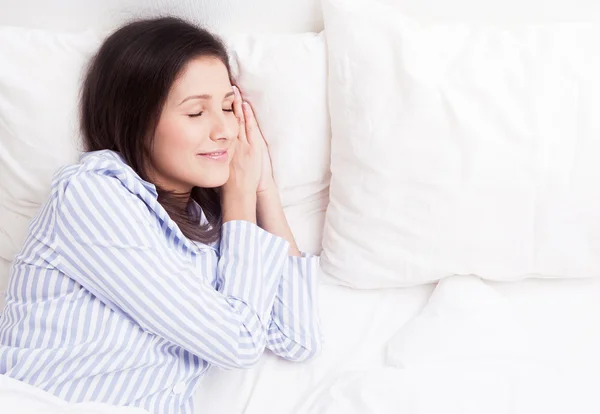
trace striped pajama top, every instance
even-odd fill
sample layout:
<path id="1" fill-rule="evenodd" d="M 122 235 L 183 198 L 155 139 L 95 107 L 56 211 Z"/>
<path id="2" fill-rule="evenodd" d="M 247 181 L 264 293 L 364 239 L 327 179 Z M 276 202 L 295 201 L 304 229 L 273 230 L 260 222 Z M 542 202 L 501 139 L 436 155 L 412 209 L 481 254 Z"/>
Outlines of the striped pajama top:
<path id="1" fill-rule="evenodd" d="M 3 311 L 0 317 L 0 373 L 40 388 L 71 402 L 92 401 L 141 407 L 152 413 L 194 413 L 193 394 L 201 378 L 212 365 L 226 369 L 250 367 L 258 361 L 265 348 L 288 360 L 301 361 L 311 358 L 321 347 L 321 336 L 318 320 L 316 295 L 318 256 L 288 257 L 289 242 L 245 221 L 224 222 L 220 240 L 210 246 L 188 240 L 159 203 L 155 186 L 143 180 L 126 164 L 119 153 L 106 150 L 84 153 L 78 164 L 61 168 L 53 177 L 51 196 L 30 224 L 28 237 L 13 263 Z M 196 203 L 198 222 L 206 221 Z"/>

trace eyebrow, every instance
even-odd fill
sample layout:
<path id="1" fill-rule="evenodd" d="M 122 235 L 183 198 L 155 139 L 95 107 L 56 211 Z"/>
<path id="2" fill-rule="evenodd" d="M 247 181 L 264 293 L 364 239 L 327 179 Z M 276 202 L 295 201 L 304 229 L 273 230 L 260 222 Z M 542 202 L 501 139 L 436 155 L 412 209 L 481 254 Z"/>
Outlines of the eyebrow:
<path id="1" fill-rule="evenodd" d="M 194 99 L 211 99 L 212 97 L 212 95 L 204 94 L 200 95 L 194 95 L 186 97 L 183 101 L 181 101 L 179 105 L 180 105 L 189 100 Z M 228 92 L 224 97 L 224 99 L 234 95 L 234 92 Z"/>

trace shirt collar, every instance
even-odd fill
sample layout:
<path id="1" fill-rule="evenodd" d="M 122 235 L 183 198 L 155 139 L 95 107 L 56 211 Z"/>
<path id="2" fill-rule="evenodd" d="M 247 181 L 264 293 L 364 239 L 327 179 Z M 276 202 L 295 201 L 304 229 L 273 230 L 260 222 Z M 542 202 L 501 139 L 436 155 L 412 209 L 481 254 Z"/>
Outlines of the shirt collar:
<path id="1" fill-rule="evenodd" d="M 82 153 L 80 157 L 79 161 L 82 162 L 87 158 L 93 155 L 100 155 L 109 157 L 115 160 L 125 168 L 127 169 L 129 173 L 145 187 L 152 195 L 156 200 L 158 197 L 158 193 L 155 185 L 145 180 L 143 180 L 135 170 L 133 170 L 126 161 L 124 156 L 119 152 L 106 149 L 108 150 L 102 150 L 86 152 Z"/>

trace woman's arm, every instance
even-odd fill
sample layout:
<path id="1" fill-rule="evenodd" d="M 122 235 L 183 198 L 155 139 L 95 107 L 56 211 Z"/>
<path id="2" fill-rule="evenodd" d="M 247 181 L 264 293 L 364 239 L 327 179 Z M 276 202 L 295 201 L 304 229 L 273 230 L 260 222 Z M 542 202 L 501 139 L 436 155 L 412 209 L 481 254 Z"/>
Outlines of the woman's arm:
<path id="1" fill-rule="evenodd" d="M 256 208 L 258 225 L 268 232 L 287 240 L 290 246 L 289 254 L 282 269 L 269 324 L 267 328 L 267 347 L 277 355 L 289 360 L 298 361 L 305 361 L 316 355 L 322 347 L 322 338 L 319 323 L 317 292 L 319 259 L 315 256 L 305 256 L 299 251 L 284 213 L 278 190 L 273 177 L 269 151 L 252 110 L 249 106 L 244 111 L 248 137 L 252 137 L 254 143 L 262 143 L 262 168 L 260 180 L 257 189 L 257 203 Z M 271 254 L 268 246 L 263 246 L 263 253 L 266 257 Z"/>
<path id="2" fill-rule="evenodd" d="M 71 177 L 65 191 L 60 195 L 54 224 L 56 259 L 55 266 L 113 308 L 117 308 L 145 330 L 176 344 L 210 363 L 224 368 L 249 367 L 257 362 L 266 344 L 265 326 L 269 323 L 276 289 L 281 278 L 280 274 L 288 243 L 263 231 L 253 224 L 246 221 L 234 220 L 224 223 L 218 265 L 219 278 L 222 282 L 218 292 L 202 277 L 198 275 L 198 270 L 206 267 L 207 272 L 213 271 L 216 264 L 207 265 L 189 262 L 177 252 L 163 245 L 162 235 L 153 222 L 157 217 L 136 194 L 125 187 L 118 178 L 90 171 Z M 280 263 L 264 261 L 259 246 L 269 244 L 275 257 L 282 257 Z M 208 256 L 205 260 L 217 260 Z"/>
<path id="3" fill-rule="evenodd" d="M 311 359 L 320 352 L 323 342 L 318 311 L 318 256 L 312 256 L 296 257 L 292 256 L 287 259 L 283 269 L 271 315 L 271 321 L 267 329 L 267 348 L 279 356 L 288 360 L 300 362 Z"/>
<path id="4" fill-rule="evenodd" d="M 257 203 L 256 207 L 257 213 L 257 222 L 259 226 L 268 232 L 283 238 L 290 243 L 289 256 L 303 256 L 298 248 L 286 218 L 280 199 L 278 190 L 274 183 L 271 186 L 257 194 Z"/>
<path id="5" fill-rule="evenodd" d="M 289 254 L 281 271 L 281 276 L 271 314 L 271 321 L 267 329 L 267 347 L 277 355 L 292 361 L 305 361 L 315 356 L 320 350 L 322 346 L 322 338 L 319 324 L 317 291 L 319 258 L 315 256 L 303 255 L 298 249 L 286 219 L 279 197 L 277 189 L 274 185 L 268 189 L 257 194 L 257 219 L 260 226 L 270 233 L 286 239 L 290 244 Z"/>
<path id="6" fill-rule="evenodd" d="M 288 224 L 282 206 L 278 189 L 273 178 L 271 162 L 268 146 L 263 136 L 251 106 L 246 102 L 243 106 L 243 113 L 245 133 L 249 141 L 253 143 L 260 151 L 261 155 L 260 175 L 256 190 L 256 202 L 255 207 L 257 222 L 260 227 L 270 233 L 285 239 L 289 242 L 290 246 L 289 254 L 293 256 L 301 256 L 301 255 Z"/>

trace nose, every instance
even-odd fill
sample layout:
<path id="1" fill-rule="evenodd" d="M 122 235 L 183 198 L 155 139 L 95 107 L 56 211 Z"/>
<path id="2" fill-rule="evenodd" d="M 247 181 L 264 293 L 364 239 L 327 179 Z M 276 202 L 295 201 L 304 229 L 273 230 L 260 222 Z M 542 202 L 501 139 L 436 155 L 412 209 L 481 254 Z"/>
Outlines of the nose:
<path id="1" fill-rule="evenodd" d="M 234 116 L 227 117 L 228 113 L 219 113 L 221 114 L 216 114 L 213 118 L 212 126 L 210 135 L 210 139 L 214 141 L 228 141 L 234 139 L 238 134 L 238 124 Z"/>

